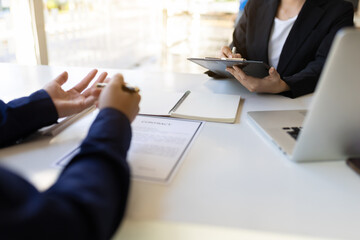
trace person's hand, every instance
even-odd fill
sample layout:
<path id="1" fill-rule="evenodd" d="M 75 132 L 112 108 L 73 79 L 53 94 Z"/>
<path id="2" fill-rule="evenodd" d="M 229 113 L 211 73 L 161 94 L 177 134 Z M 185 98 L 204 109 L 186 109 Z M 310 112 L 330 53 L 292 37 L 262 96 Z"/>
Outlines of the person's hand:
<path id="1" fill-rule="evenodd" d="M 230 72 L 239 82 L 251 92 L 266 93 L 278 93 L 290 90 L 289 86 L 281 79 L 279 73 L 275 70 L 274 66 L 269 69 L 269 75 L 261 79 L 246 75 L 238 66 L 232 66 L 234 67 L 230 67 L 226 68 L 226 71 Z"/>
<path id="2" fill-rule="evenodd" d="M 135 93 L 130 93 L 123 90 L 122 87 L 125 83 L 121 74 L 116 74 L 108 83 L 103 90 L 100 95 L 99 100 L 99 109 L 108 108 L 113 108 L 118 110 L 125 114 L 128 118 L 131 123 L 134 120 L 139 111 L 139 103 L 141 98 L 139 94 L 134 92 Z"/>
<path id="3" fill-rule="evenodd" d="M 223 46 L 221 50 L 221 54 L 220 52 L 221 57 L 226 58 L 242 58 L 241 54 L 239 53 L 232 53 L 232 50 L 227 46 Z"/>
<path id="4" fill-rule="evenodd" d="M 96 88 L 96 84 L 105 80 L 107 73 L 103 72 L 96 81 L 90 88 L 86 89 L 91 81 L 93 80 L 96 75 L 98 71 L 94 69 L 82 80 L 74 87 L 67 91 L 62 90 L 62 85 L 67 81 L 68 77 L 68 73 L 64 72 L 57 77 L 56 79 L 45 85 L 44 89 L 50 96 L 56 108 L 59 118 L 63 117 L 78 113 L 91 106 L 95 104 L 100 94 L 101 89 Z"/>

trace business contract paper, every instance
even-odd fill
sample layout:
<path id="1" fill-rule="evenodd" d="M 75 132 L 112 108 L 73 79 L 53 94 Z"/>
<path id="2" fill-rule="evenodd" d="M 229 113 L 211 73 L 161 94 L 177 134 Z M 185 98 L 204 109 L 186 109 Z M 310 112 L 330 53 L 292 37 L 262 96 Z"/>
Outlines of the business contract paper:
<path id="1" fill-rule="evenodd" d="M 128 154 L 128 161 L 130 165 L 133 178 L 141 180 L 166 183 L 170 180 L 173 174 L 183 159 L 186 153 L 190 148 L 194 140 L 205 122 L 180 119 L 158 117 L 144 116 L 138 115 L 132 124 L 133 135 L 130 148 Z M 75 149 L 56 162 L 55 165 L 59 167 L 64 167 L 79 150 Z"/>

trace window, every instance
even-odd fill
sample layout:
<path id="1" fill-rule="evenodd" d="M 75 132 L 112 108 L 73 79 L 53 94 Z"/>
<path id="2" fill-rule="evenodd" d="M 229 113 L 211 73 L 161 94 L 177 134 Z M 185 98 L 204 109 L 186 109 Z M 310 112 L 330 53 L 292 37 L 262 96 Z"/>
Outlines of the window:
<path id="1" fill-rule="evenodd" d="M 46 10 L 45 13 L 45 28 L 47 40 L 49 60 L 49 64 L 54 65 L 89 66 L 98 67 L 121 68 L 132 68 L 152 60 L 151 57 L 157 57 L 161 51 L 161 5 L 156 5 L 153 1 L 141 0 L 95 0 L 79 1 L 45 1 Z"/>
<path id="2" fill-rule="evenodd" d="M 239 6 L 238 0 L 160 0 L 153 1 L 143 0 L 10 0 L 0 0 L 0 27 L 2 31 L 0 47 L 0 60 L 6 62 L 15 62 L 25 64 L 45 64 L 61 66 L 83 66 L 101 68 L 112 68 L 123 69 L 146 68 L 153 70 L 163 70 L 189 72 L 204 72 L 202 68 L 186 60 L 187 57 L 206 56 L 215 56 L 223 45 L 227 45 L 231 37 L 234 22 Z"/>
<path id="3" fill-rule="evenodd" d="M 15 62 L 16 60 L 15 53 L 15 49 L 13 36 L 11 20 L 10 9 L 10 3 L 11 2 L 7 1 L 0 0 L 0 33 L 1 31 L 0 38 L 0 62 Z"/>

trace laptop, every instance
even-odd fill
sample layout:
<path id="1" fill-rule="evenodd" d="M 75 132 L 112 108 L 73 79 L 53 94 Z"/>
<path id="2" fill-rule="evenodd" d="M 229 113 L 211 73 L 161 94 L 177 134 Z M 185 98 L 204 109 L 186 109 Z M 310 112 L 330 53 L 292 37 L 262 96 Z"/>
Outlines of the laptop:
<path id="1" fill-rule="evenodd" d="M 360 157 L 360 31 L 355 29 L 345 29 L 339 31 L 334 40 L 311 103 L 308 110 L 262 111 L 256 111 L 248 112 L 249 122 L 253 124 L 285 154 L 290 159 L 297 162 L 316 161 L 341 160 L 351 157 Z"/>

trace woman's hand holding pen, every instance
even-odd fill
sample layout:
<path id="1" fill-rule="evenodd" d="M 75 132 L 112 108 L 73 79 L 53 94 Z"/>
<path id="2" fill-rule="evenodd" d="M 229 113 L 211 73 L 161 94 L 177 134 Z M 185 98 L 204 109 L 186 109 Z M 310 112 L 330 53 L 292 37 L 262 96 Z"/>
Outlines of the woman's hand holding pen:
<path id="1" fill-rule="evenodd" d="M 242 58 L 241 54 L 240 53 L 236 53 L 236 49 L 234 46 L 232 50 L 231 51 L 230 47 L 226 46 L 223 46 L 221 50 L 221 54 L 220 52 L 222 58 Z"/>
<path id="2" fill-rule="evenodd" d="M 134 90 L 124 88 L 125 85 L 122 74 L 117 74 L 104 86 L 99 98 L 99 109 L 108 108 L 113 108 L 118 110 L 124 113 L 128 118 L 131 123 L 134 120 L 139 111 L 139 103 L 141 98 L 136 87 Z"/>
<path id="3" fill-rule="evenodd" d="M 88 73 L 86 77 L 79 82 L 76 86 L 67 91 L 62 90 L 62 85 L 67 81 L 68 77 L 68 73 L 64 72 L 57 77 L 56 79 L 45 85 L 44 90 L 48 93 L 52 100 L 54 104 L 57 111 L 59 118 L 64 117 L 72 115 L 78 113 L 91 106 L 95 104 L 100 94 L 101 90 L 96 87 L 97 83 L 103 83 L 108 73 L 105 72 L 101 73 L 95 83 L 89 88 L 87 88 L 90 83 L 94 78 L 98 71 L 95 69 Z"/>

